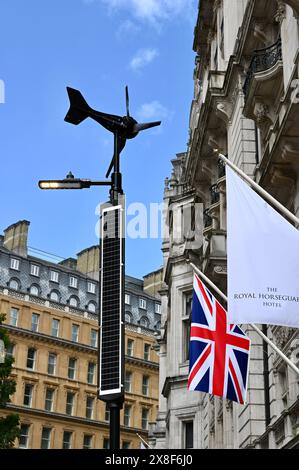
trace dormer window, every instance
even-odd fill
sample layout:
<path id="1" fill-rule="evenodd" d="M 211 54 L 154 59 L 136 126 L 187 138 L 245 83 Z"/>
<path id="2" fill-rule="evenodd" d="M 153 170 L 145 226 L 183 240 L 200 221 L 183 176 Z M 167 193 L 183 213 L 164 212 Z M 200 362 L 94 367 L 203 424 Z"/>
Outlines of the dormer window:
<path id="1" fill-rule="evenodd" d="M 87 285 L 87 291 L 90 293 L 95 294 L 96 285 L 92 282 L 88 282 Z"/>
<path id="2" fill-rule="evenodd" d="M 39 294 L 39 289 L 36 285 L 32 285 L 30 288 L 30 295 L 34 296 L 38 296 Z"/>
<path id="3" fill-rule="evenodd" d="M 139 301 L 139 308 L 144 309 L 146 309 L 146 300 L 142 298 L 140 298 Z"/>
<path id="4" fill-rule="evenodd" d="M 32 264 L 31 265 L 30 274 L 37 277 L 39 276 L 39 273 L 40 267 L 36 265 Z"/>
<path id="5" fill-rule="evenodd" d="M 70 276 L 69 281 L 69 286 L 73 288 L 76 288 L 77 290 L 78 280 L 76 277 Z"/>
<path id="6" fill-rule="evenodd" d="M 14 270 L 19 270 L 20 262 L 18 259 L 11 258 L 10 263 L 10 268 Z"/>
<path id="7" fill-rule="evenodd" d="M 58 283 L 59 281 L 59 273 L 55 271 L 50 271 L 50 279 L 53 283 L 54 282 Z"/>

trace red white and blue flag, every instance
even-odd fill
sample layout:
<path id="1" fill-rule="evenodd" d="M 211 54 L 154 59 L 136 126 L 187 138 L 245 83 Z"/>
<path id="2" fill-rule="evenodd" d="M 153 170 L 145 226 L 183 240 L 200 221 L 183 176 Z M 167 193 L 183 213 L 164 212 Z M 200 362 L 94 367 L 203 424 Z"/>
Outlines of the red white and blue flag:
<path id="1" fill-rule="evenodd" d="M 248 375 L 250 340 L 237 325 L 229 324 L 227 320 L 227 312 L 215 298 L 196 275 L 194 275 L 191 330 L 189 360 L 190 365 L 188 385 L 188 389 L 192 391 L 199 391 L 222 397 L 244 405 L 246 394 Z"/>

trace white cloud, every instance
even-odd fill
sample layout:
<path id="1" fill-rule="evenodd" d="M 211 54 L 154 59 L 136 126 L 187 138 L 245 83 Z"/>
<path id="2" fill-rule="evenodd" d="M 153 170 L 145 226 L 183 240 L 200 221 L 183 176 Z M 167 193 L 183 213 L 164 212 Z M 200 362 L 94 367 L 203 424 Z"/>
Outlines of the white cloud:
<path id="1" fill-rule="evenodd" d="M 149 64 L 158 56 L 158 53 L 156 49 L 148 48 L 146 49 L 140 49 L 136 54 L 131 60 L 129 66 L 133 71 L 137 71 Z"/>
<path id="2" fill-rule="evenodd" d="M 120 25 L 117 31 L 117 34 L 118 38 L 122 39 L 124 37 L 128 35 L 133 35 L 137 33 L 140 29 L 138 25 L 129 19 L 127 19 Z"/>
<path id="3" fill-rule="evenodd" d="M 171 18 L 182 14 L 185 16 L 194 13 L 196 4 L 198 4 L 198 0 L 99 0 L 103 3 L 107 5 L 110 10 L 127 10 L 135 17 L 140 19 L 147 20 L 154 23 L 158 23 L 162 20 Z M 87 3 L 91 3 L 97 0 L 83 0 Z"/>
<path id="4" fill-rule="evenodd" d="M 172 114 L 167 108 L 162 105 L 159 101 L 156 100 L 149 103 L 144 103 L 138 110 L 136 114 L 139 122 L 142 122 L 154 120 L 163 120 L 171 118 Z"/>

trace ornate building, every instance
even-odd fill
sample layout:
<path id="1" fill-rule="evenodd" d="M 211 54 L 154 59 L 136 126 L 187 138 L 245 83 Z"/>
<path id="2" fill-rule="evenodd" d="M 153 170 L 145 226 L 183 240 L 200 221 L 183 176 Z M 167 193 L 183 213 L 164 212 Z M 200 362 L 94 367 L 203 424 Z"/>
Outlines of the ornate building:
<path id="1" fill-rule="evenodd" d="M 165 238 L 162 250 L 164 254 L 164 287 L 161 292 L 162 310 L 162 327 L 159 341 L 161 397 L 157 422 L 151 429 L 151 443 L 157 448 L 299 448 L 299 378 L 247 325 L 242 326 L 252 339 L 247 405 L 242 406 L 204 394 L 187 392 L 188 358 L 188 331 L 190 319 L 190 294 L 192 287 L 192 271 L 186 262 L 189 257 L 222 291 L 226 292 L 226 184 L 224 167 L 216 159 L 212 149 L 217 148 L 282 203 L 298 216 L 299 210 L 298 167 L 299 157 L 298 100 L 299 68 L 299 0 L 200 0 L 194 37 L 194 49 L 196 56 L 194 75 L 195 90 L 190 115 L 190 137 L 187 154 L 179 154 L 173 162 L 173 175 L 166 181 L 165 202 L 169 206 L 168 221 L 170 236 Z M 200 246 L 191 247 L 185 236 L 179 241 L 172 238 L 174 227 L 171 222 L 176 207 L 182 206 L 188 198 L 203 204 L 203 226 L 197 224 L 197 231 L 202 234 Z M 298 330 L 264 325 L 263 330 L 298 366 L 299 358 L 298 350 L 299 342 Z M 176 227 L 184 222 L 177 218 Z"/>
<path id="2" fill-rule="evenodd" d="M 27 240 L 29 222 L 21 221 L 7 228 L 0 238 L 0 312 L 6 314 L 5 327 L 10 334 L 11 346 L 7 353 L 15 357 L 13 376 L 17 383 L 17 389 L 7 410 L 1 410 L 2 415 L 13 411 L 19 413 L 21 420 L 21 436 L 16 445 L 22 448 L 106 448 L 109 444 L 109 411 L 103 402 L 97 400 L 98 296 L 99 248 L 93 247 L 79 253 L 77 259 L 67 259 L 57 264 L 28 254 Z M 143 281 L 128 276 L 126 280 L 125 309 L 126 322 L 125 333 L 126 348 L 125 355 L 125 403 L 121 415 L 121 447 L 126 448 L 140 448 L 140 442 L 137 433 L 147 440 L 149 422 L 156 419 L 158 400 L 158 356 L 152 348 L 160 327 L 160 301 L 143 290 Z"/>

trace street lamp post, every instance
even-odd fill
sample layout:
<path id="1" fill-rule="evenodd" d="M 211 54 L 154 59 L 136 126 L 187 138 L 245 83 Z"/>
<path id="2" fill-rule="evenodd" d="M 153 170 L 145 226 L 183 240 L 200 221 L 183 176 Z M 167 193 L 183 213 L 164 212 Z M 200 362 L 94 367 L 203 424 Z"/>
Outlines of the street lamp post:
<path id="1" fill-rule="evenodd" d="M 108 404 L 110 411 L 110 449 L 115 450 L 120 449 L 120 413 L 124 400 L 124 283 L 125 275 L 124 200 L 120 167 L 120 155 L 126 144 L 127 139 L 134 139 L 139 132 L 160 125 L 161 121 L 140 124 L 130 116 L 128 87 L 126 87 L 126 116 L 117 116 L 96 111 L 89 106 L 79 91 L 68 87 L 67 89 L 70 101 L 70 108 L 65 118 L 66 122 L 77 125 L 88 117 L 93 119 L 114 134 L 114 153 L 106 177 L 107 178 L 111 175 L 111 181 L 93 181 L 86 179 L 77 179 L 70 172 L 64 180 L 43 180 L 39 181 L 39 188 L 48 190 L 69 189 L 84 189 L 93 186 L 110 186 L 110 203 L 102 206 L 101 217 L 101 250 L 100 301 L 99 305 L 100 315 L 99 368 L 99 398 Z M 112 239 L 109 239 L 109 230 L 113 226 Z M 105 235 L 103 229 L 106 225 L 108 229 Z"/>

